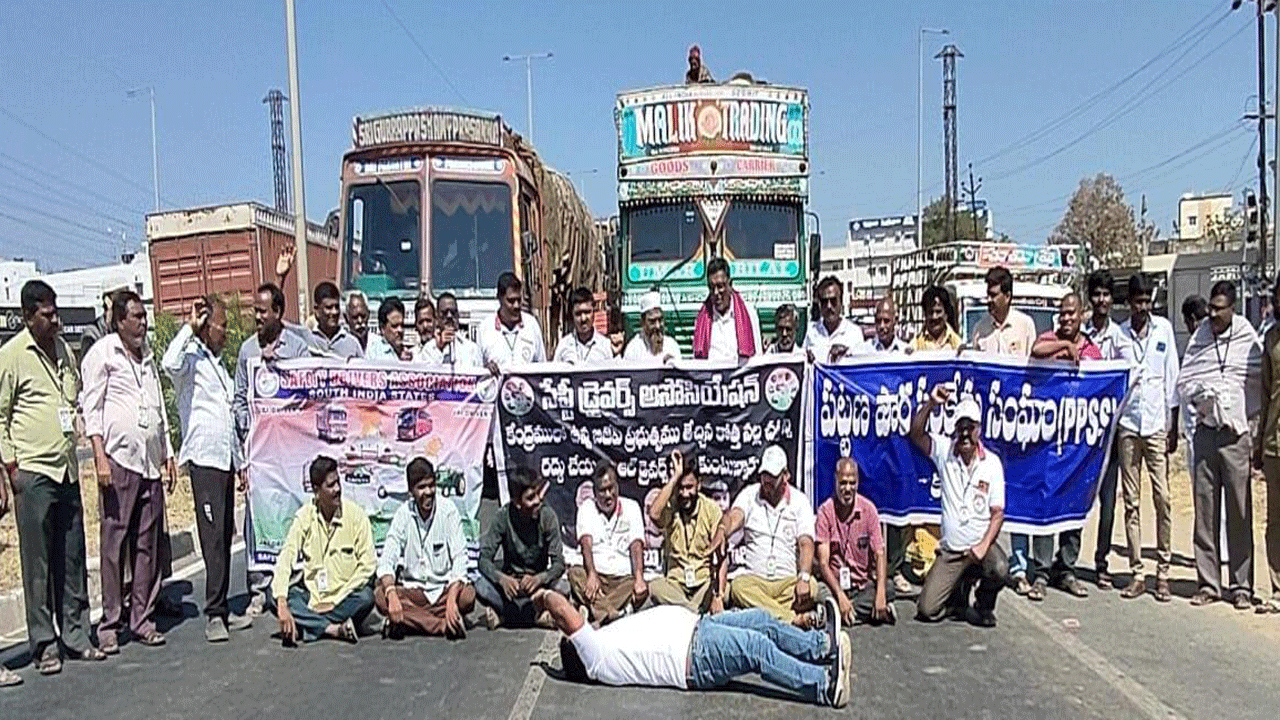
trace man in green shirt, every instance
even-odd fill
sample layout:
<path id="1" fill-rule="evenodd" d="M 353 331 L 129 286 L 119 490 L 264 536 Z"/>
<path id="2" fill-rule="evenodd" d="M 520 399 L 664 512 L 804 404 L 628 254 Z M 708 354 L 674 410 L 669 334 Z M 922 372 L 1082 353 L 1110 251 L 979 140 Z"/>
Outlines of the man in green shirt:
<path id="1" fill-rule="evenodd" d="M 357 626 L 374 607 L 372 582 L 376 564 L 371 527 L 368 518 L 358 504 L 342 499 L 341 482 L 336 461 L 321 455 L 311 463 L 309 474 L 314 500 L 297 511 L 277 559 L 271 587 L 283 639 L 286 643 L 315 641 L 326 637 L 353 642 L 357 640 Z M 291 587 L 289 583 L 295 560 L 302 557 L 302 582 Z"/>
<path id="2" fill-rule="evenodd" d="M 508 471 L 509 502 L 500 509 L 481 541 L 479 564 L 480 577 L 476 583 L 476 593 L 481 602 L 494 613 L 487 618 L 490 628 L 499 620 L 505 625 L 527 627 L 536 623 L 551 628 L 550 618 L 537 616 L 532 596 L 539 588 L 553 588 L 565 571 L 560 524 L 555 512 L 543 502 L 548 485 L 534 472 L 524 468 L 514 468 Z M 496 562 L 498 548 L 502 549 L 502 566 Z"/>
<path id="3" fill-rule="evenodd" d="M 59 673 L 62 663 L 59 641 L 72 659 L 104 660 L 106 655 L 92 645 L 88 635 L 90 625 L 83 516 L 75 446 L 77 396 L 81 385 L 74 357 L 59 335 L 61 329 L 54 290 L 43 281 L 27 281 L 20 293 L 26 328 L 0 348 L 0 457 L 6 482 L 0 482 L 0 517 L 8 511 L 11 488 L 19 538 L 27 627 L 31 652 L 41 674 Z M 0 671 L 0 686 L 21 683 L 20 678 L 6 669 Z M 61 595 L 61 603 L 55 608 L 55 598 Z"/>

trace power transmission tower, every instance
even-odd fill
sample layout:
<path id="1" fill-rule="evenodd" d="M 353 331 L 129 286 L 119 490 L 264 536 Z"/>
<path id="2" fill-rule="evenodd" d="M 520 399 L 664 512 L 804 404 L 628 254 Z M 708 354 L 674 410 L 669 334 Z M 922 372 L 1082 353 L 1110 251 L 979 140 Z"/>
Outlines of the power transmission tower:
<path id="1" fill-rule="evenodd" d="M 283 102 L 288 98 L 278 89 L 272 89 L 263 101 L 270 106 L 274 189 L 276 210 L 283 213 L 290 213 L 288 189 L 289 181 L 283 123 Z"/>
<path id="2" fill-rule="evenodd" d="M 968 182 L 966 186 L 962 188 L 963 192 L 969 197 L 969 205 L 971 216 L 973 231 L 973 238 L 976 243 L 984 239 L 979 232 L 977 194 L 983 185 L 980 177 L 975 180 L 972 163 L 968 163 Z"/>
<path id="3" fill-rule="evenodd" d="M 945 184 L 946 226 L 953 241 L 956 237 L 956 218 L 955 207 L 958 200 L 957 130 L 956 117 L 957 104 L 956 95 L 956 59 L 964 56 L 954 44 L 948 44 L 934 58 L 942 58 L 943 74 L 943 114 L 945 157 Z"/>

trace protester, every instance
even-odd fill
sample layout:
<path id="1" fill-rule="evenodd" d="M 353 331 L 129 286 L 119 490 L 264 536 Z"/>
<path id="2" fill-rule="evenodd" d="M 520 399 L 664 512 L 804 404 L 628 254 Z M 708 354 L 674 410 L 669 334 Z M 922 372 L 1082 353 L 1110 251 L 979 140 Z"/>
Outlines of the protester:
<path id="1" fill-rule="evenodd" d="M 358 626 L 373 608 L 373 591 L 371 585 L 376 566 L 370 521 L 359 505 L 343 498 L 337 461 L 321 455 L 311 462 L 307 473 L 314 499 L 297 510 L 277 557 L 271 589 L 282 637 L 286 644 L 312 642 L 324 638 L 338 639 L 353 643 L 358 640 Z M 299 556 L 302 561 L 300 584 L 290 585 L 291 574 Z"/>
<path id="2" fill-rule="evenodd" d="M 998 266 L 990 269 L 985 276 L 988 312 L 975 327 L 971 340 L 972 346 L 979 351 L 1001 355 L 1028 357 L 1036 338 L 1036 328 L 1033 320 L 1025 313 L 1011 306 L 1013 295 L 1013 277 L 1006 268 Z"/>
<path id="3" fill-rule="evenodd" d="M 379 334 L 370 339 L 364 355 L 369 360 L 399 361 L 412 361 L 411 350 L 404 345 L 404 329 L 405 307 L 399 298 L 392 296 L 383 299 L 379 304 L 378 315 Z"/>
<path id="4" fill-rule="evenodd" d="M 414 327 L 418 340 L 418 345 L 410 351 L 415 358 L 422 348 L 434 340 L 437 316 L 436 308 L 429 294 L 424 292 L 416 300 L 414 306 Z"/>
<path id="5" fill-rule="evenodd" d="M 1218 281 L 1210 291 L 1208 322 L 1201 323 L 1189 341 L 1185 361 L 1177 380 L 1177 392 L 1196 408 L 1197 424 L 1193 441 L 1196 464 L 1192 482 L 1195 514 L 1194 549 L 1198 588 L 1190 603 L 1198 607 L 1223 599 L 1219 534 L 1220 515 L 1225 495 L 1227 546 L 1230 584 L 1227 597 L 1238 610 L 1250 609 L 1253 601 L 1253 563 L 1251 462 L 1253 458 L 1251 422 L 1256 419 L 1262 392 L 1262 346 L 1255 330 L 1245 318 L 1235 313 L 1236 287 L 1229 281 Z"/>
<path id="6" fill-rule="evenodd" d="M 755 311 L 733 287 L 728 262 L 722 257 L 715 257 L 707 263 L 707 275 L 708 296 L 702 305 L 695 320 L 693 344 L 693 353 L 695 358 L 739 363 L 758 354 L 763 348 L 759 319 Z"/>
<path id="7" fill-rule="evenodd" d="M 94 323 L 86 328 L 82 333 L 79 348 L 79 364 L 83 363 L 84 358 L 95 342 L 116 331 L 111 321 L 112 295 L 121 290 L 128 290 L 130 286 L 124 285 L 103 291 L 101 298 L 101 305 L 102 313 L 96 319 Z"/>
<path id="8" fill-rule="evenodd" d="M 577 510 L 576 529 L 583 565 L 568 568 L 568 577 L 573 596 L 579 604 L 588 607 L 591 621 L 598 626 L 615 620 L 632 607 L 637 610 L 648 599 L 649 589 L 644 577 L 644 524 L 639 505 L 635 500 L 619 497 L 617 470 L 611 463 L 601 462 L 592 474 L 593 500 L 582 504 Z"/>
<path id="9" fill-rule="evenodd" d="M 349 294 L 344 313 L 344 317 L 348 331 L 359 343 L 363 352 L 367 349 L 369 333 L 369 322 L 370 313 L 365 295 L 358 291 L 354 291 Z"/>
<path id="10" fill-rule="evenodd" d="M 236 436 L 232 408 L 234 386 L 220 358 L 227 338 L 227 313 L 224 303 L 216 297 L 206 297 L 194 302 L 190 317 L 173 338 L 161 360 L 162 367 L 172 380 L 182 435 L 179 464 L 187 467 L 192 489 L 197 529 L 206 572 L 205 591 L 206 639 L 210 642 L 229 641 L 228 629 L 241 630 L 252 626 L 252 617 L 230 615 L 227 601 L 230 575 L 230 550 L 235 530 L 234 512 L 237 474 L 242 474 L 245 468 L 242 447 Z"/>
<path id="11" fill-rule="evenodd" d="M 877 302 L 875 313 L 875 338 L 872 345 L 873 351 L 881 353 L 911 353 L 915 348 L 897 337 L 897 308 L 891 297 L 886 296 Z M 886 557 L 892 557 L 893 582 L 895 591 L 905 594 L 911 592 L 911 586 L 902 573 L 902 568 L 906 559 L 907 548 L 920 528 L 913 526 L 888 525 L 885 529 L 884 538 L 888 548 Z"/>
<path id="12" fill-rule="evenodd" d="M 747 485 L 740 490 L 732 506 L 724 515 L 711 540 L 712 553 L 717 559 L 717 590 L 711 604 L 712 613 L 722 608 L 728 567 L 728 540 L 741 530 L 741 565 L 733 570 L 727 597 L 738 608 L 764 608 L 780 620 L 802 627 L 812 627 L 821 622 L 814 610 L 816 586 L 811 575 L 814 552 L 814 516 L 809 500 L 800 489 L 789 484 L 791 476 L 785 451 L 779 445 L 770 445 L 763 452 L 759 469 L 759 482 Z"/>
<path id="13" fill-rule="evenodd" d="M 536 624 L 546 626 L 550 619 L 536 613 L 532 595 L 541 588 L 553 588 L 564 573 L 565 568 L 559 522 L 555 512 L 543 502 L 548 486 L 534 471 L 524 468 L 512 468 L 506 473 L 510 500 L 500 508 L 481 540 L 479 560 L 479 577 L 476 582 L 477 597 L 492 611 L 486 613 L 486 621 L 491 628 L 500 623 L 508 627 L 526 627 Z M 496 557 L 500 548 L 502 553 L 501 566 Z"/>
<path id="14" fill-rule="evenodd" d="M 897 336 L 897 323 L 898 319 L 896 305 L 891 296 L 886 296 L 877 302 L 875 313 L 875 337 L 872 349 L 876 352 L 887 353 L 911 353 L 911 347 Z"/>
<path id="15" fill-rule="evenodd" d="M 608 334 L 613 357 L 617 359 L 622 357 L 626 346 L 626 328 L 625 319 L 619 306 L 615 305 L 609 309 L 608 328 Z"/>
<path id="16" fill-rule="evenodd" d="M 691 460 L 687 466 L 681 452 L 677 450 L 671 453 L 671 476 L 649 508 L 649 517 L 663 535 L 662 554 L 664 575 L 649 582 L 649 591 L 656 604 L 679 605 L 698 613 L 708 612 L 711 603 L 713 580 L 711 573 L 711 539 L 722 518 L 722 511 L 712 500 L 701 492 L 701 481 Z"/>
<path id="17" fill-rule="evenodd" d="M 543 362 L 547 359 L 540 326 L 534 316 L 522 310 L 523 294 L 523 284 L 512 272 L 504 272 L 498 277 L 497 290 L 499 309 L 491 319 L 482 320 L 479 327 L 478 340 L 483 364 L 492 374 L 498 375 L 511 364 Z"/>
<path id="18" fill-rule="evenodd" d="M 937 286 L 928 286 L 923 292 L 921 304 L 924 319 L 922 332 L 918 333 L 910 346 L 916 351 L 958 350 L 964 342 L 955 329 L 955 313 L 950 296 L 944 288 Z"/>
<path id="19" fill-rule="evenodd" d="M 784 303 L 777 308 L 774 318 L 774 339 L 765 350 L 765 354 L 780 354 L 791 353 L 797 350 L 796 339 L 798 320 L 798 316 L 795 306 L 790 303 Z"/>
<path id="20" fill-rule="evenodd" d="M 452 500 L 439 501 L 436 492 L 437 478 L 435 468 L 425 457 L 412 459 L 405 470 L 410 498 L 397 509 L 388 528 L 376 573 L 378 578 L 373 600 L 378 610 L 387 620 L 384 633 L 395 638 L 409 633 L 459 638 L 465 636 L 465 618 L 475 608 L 476 593 L 467 576 L 468 557 L 466 539 L 460 513 Z"/>
<path id="21" fill-rule="evenodd" d="M 682 352 L 677 342 L 671 337 L 665 334 L 664 315 L 658 291 L 651 291 L 641 297 L 641 331 L 634 336 L 626 346 L 623 358 L 630 361 L 659 361 L 664 363 L 682 359 Z"/>
<path id="22" fill-rule="evenodd" d="M 111 315 L 117 331 L 94 344 L 84 361 L 84 384 L 80 397 L 86 432 L 92 443 L 96 473 L 100 490 L 100 568 L 104 614 L 98 628 L 99 647 L 109 655 L 119 652 L 119 632 L 127 626 L 137 641 L 148 646 L 164 645 L 166 637 L 155 626 L 153 616 L 161 582 L 160 546 L 165 507 L 162 473 L 171 492 L 176 479 L 176 466 L 170 445 L 168 421 L 155 360 L 147 344 L 148 318 L 140 297 L 130 290 L 115 293 Z M 123 592 L 127 562 L 132 569 L 130 615 L 126 624 Z"/>
<path id="23" fill-rule="evenodd" d="M 937 558 L 929 571 L 917 601 L 917 619 L 928 622 L 940 621 L 948 613 L 980 626 L 992 627 L 996 625 L 995 607 L 999 592 L 1008 581 L 1008 559 L 996 541 L 1003 523 L 1005 500 L 1004 469 L 1000 459 L 982 445 L 980 431 L 981 413 L 976 401 L 970 397 L 960 399 L 955 408 L 952 437 L 927 432 L 926 425 L 934 409 L 946 405 L 952 395 L 944 385 L 937 385 L 913 418 L 909 434 L 913 444 L 931 460 L 941 481 L 942 513 L 942 537 Z M 970 592 L 976 580 L 975 609 L 969 609 Z"/>
<path id="24" fill-rule="evenodd" d="M 835 276 L 826 276 L 818 283 L 817 300 L 820 318 L 809 325 L 804 338 L 804 347 L 811 361 L 823 363 L 835 363 L 847 356 L 870 352 L 870 347 L 865 340 L 860 326 L 842 316 L 843 300 L 843 286 Z"/>
<path id="25" fill-rule="evenodd" d="M 573 322 L 573 331 L 562 337 L 557 346 L 553 356 L 553 361 L 575 365 L 587 366 L 605 364 L 612 359 L 612 352 L 609 338 L 594 328 L 595 305 L 591 291 L 584 287 L 580 287 L 571 292 L 570 305 Z"/>
<path id="26" fill-rule="evenodd" d="M 240 346 L 237 358 L 233 407 L 237 437 L 241 444 L 247 443 L 250 421 L 248 397 L 249 378 L 248 367 L 251 360 L 258 358 L 269 364 L 279 360 L 295 359 L 308 356 L 307 343 L 294 332 L 286 331 L 283 320 L 286 300 L 280 288 L 271 282 L 258 287 L 254 298 L 253 311 L 257 327 L 254 335 L 245 339 Z M 251 598 L 246 614 L 253 616 L 260 615 L 264 610 L 271 581 L 271 572 L 252 569 L 253 558 L 256 554 L 253 535 L 250 526 L 252 514 L 251 501 L 247 501 L 245 516 L 246 585 Z M 247 473 L 240 483 L 247 487 Z M 367 307 L 364 315 L 367 321 Z"/>
<path id="27" fill-rule="evenodd" d="M 58 673 L 62 666 L 61 644 L 69 658 L 98 661 L 107 656 L 91 644 L 83 514 L 76 449 L 76 400 L 81 384 L 74 357 L 59 333 L 61 328 L 55 291 L 41 280 L 26 281 L 19 294 L 26 328 L 0 347 L 0 460 L 5 478 L 0 479 L 0 518 L 13 505 L 21 563 L 27 635 L 31 658 L 42 675 Z M 0 687 L 21 684 L 22 678 L 0 664 Z"/>
<path id="28" fill-rule="evenodd" d="M 1181 421 L 1181 436 L 1185 442 L 1184 453 L 1189 477 L 1195 477 L 1194 446 L 1192 441 L 1197 423 L 1196 419 L 1195 408 L 1188 403 L 1185 398 L 1179 397 L 1179 414 Z M 1182 304 L 1182 315 L 1188 336 L 1194 335 L 1199 324 L 1208 317 L 1209 313 L 1207 300 L 1202 295 L 1194 294 L 1186 297 Z M 1225 544 L 1225 520 L 1223 540 Z"/>
<path id="29" fill-rule="evenodd" d="M 363 358 L 364 350 L 359 340 L 342 325 L 341 296 L 339 289 L 333 282 L 325 281 L 318 284 L 313 291 L 313 307 L 316 324 L 316 330 L 310 334 L 313 354 L 345 359 Z"/>
<path id="30" fill-rule="evenodd" d="M 1169 321 L 1151 312 L 1154 284 L 1149 277 L 1137 273 L 1129 279 L 1128 294 L 1130 317 L 1122 326 L 1125 339 L 1131 347 L 1137 370 L 1131 400 L 1121 411 L 1118 423 L 1118 451 L 1130 570 L 1133 578 L 1120 595 L 1128 600 L 1146 593 L 1141 536 L 1141 489 L 1139 471 L 1143 464 L 1152 487 L 1156 530 L 1156 586 L 1154 594 L 1157 601 L 1167 602 L 1172 598 L 1168 581 L 1171 558 L 1171 499 L 1168 481 L 1168 456 L 1176 450 L 1178 405 L 1177 384 L 1179 365 L 1175 335 Z"/>
<path id="31" fill-rule="evenodd" d="M 843 457 L 836 463 L 835 492 L 817 510 L 816 529 L 818 567 L 824 583 L 821 594 L 835 599 L 842 620 L 845 624 L 897 622 L 892 603 L 896 596 L 894 590 L 887 582 L 886 552 L 877 509 L 869 499 L 858 493 L 859 470 L 852 458 Z"/>
<path id="32" fill-rule="evenodd" d="M 1280 326 L 1274 321 L 1266 331 L 1262 347 L 1262 367 L 1259 415 L 1261 422 L 1260 437 L 1255 444 L 1253 466 L 1262 471 L 1266 484 L 1267 509 L 1265 535 L 1265 542 L 1270 580 L 1270 598 L 1257 608 L 1259 613 L 1280 613 Z M 1270 306 L 1273 320 L 1280 317 L 1280 278 L 1273 285 Z"/>
<path id="33" fill-rule="evenodd" d="M 415 352 L 414 358 L 416 362 L 434 365 L 445 365 L 458 368 L 477 369 L 482 367 L 481 356 L 478 346 L 459 331 L 459 312 L 456 298 L 452 293 L 444 292 L 436 299 L 436 322 L 434 336 L 428 339 L 424 339 Z"/>
<path id="34" fill-rule="evenodd" d="M 715 82 L 710 72 L 701 62 L 701 52 L 698 45 L 694 45 L 690 47 L 688 55 L 688 62 L 689 66 L 685 78 L 685 84 L 707 84 Z"/>

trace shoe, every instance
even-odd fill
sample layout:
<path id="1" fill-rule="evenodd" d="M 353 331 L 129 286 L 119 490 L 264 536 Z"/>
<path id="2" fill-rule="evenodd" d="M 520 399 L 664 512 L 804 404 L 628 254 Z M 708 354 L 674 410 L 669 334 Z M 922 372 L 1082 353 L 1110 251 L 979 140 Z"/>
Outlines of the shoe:
<path id="1" fill-rule="evenodd" d="M 963 606 L 952 606 L 947 609 L 947 619 L 954 621 L 967 621 L 969 617 L 969 612 L 970 608 L 967 604 Z"/>
<path id="2" fill-rule="evenodd" d="M 1233 605 L 1234 609 L 1243 611 L 1246 610 L 1250 610 L 1253 606 L 1253 601 L 1251 595 L 1246 591 L 1239 591 L 1234 595 Z"/>
<path id="3" fill-rule="evenodd" d="M 225 623 L 228 630 L 233 631 L 243 631 L 251 628 L 254 621 L 253 617 L 246 615 L 228 615 L 225 619 Z"/>
<path id="4" fill-rule="evenodd" d="M 824 631 L 826 636 L 831 659 L 838 660 L 839 642 L 839 637 L 842 633 L 841 624 L 842 620 L 836 599 L 828 596 L 820 608 L 824 610 Z"/>
<path id="5" fill-rule="evenodd" d="M 1220 598 L 1208 590 L 1201 589 L 1190 599 L 1190 605 L 1197 607 L 1208 605 L 1217 602 Z"/>
<path id="6" fill-rule="evenodd" d="M 1098 570 L 1096 577 L 1096 584 L 1099 590 L 1109 591 L 1114 587 L 1111 575 L 1106 570 Z"/>
<path id="7" fill-rule="evenodd" d="M 841 633 L 839 637 L 838 648 L 838 661 L 829 665 L 829 678 L 827 698 L 829 704 L 835 708 L 842 708 L 847 705 L 848 697 L 848 679 L 852 653 L 851 642 L 847 634 Z"/>
<path id="8" fill-rule="evenodd" d="M 1017 594 L 1022 596 L 1026 596 L 1031 592 L 1032 587 L 1025 577 L 1017 577 L 1014 589 Z"/>
<path id="9" fill-rule="evenodd" d="M 211 643 L 227 642 L 230 639 L 227 622 L 220 616 L 209 616 L 207 620 L 204 633 L 207 641 Z"/>
<path id="10" fill-rule="evenodd" d="M 1121 591 L 1121 597 L 1125 599 L 1133 599 L 1145 594 L 1146 590 L 1145 580 L 1142 578 L 1134 578 L 1131 582 L 1125 589 Z"/>
<path id="11" fill-rule="evenodd" d="M 1280 596 L 1273 595 L 1269 600 L 1259 605 L 1254 611 L 1258 614 L 1280 614 Z"/>
<path id="12" fill-rule="evenodd" d="M 967 620 L 974 626 L 986 628 L 995 628 L 997 623 L 996 618 L 993 610 L 979 610 L 975 608 L 968 613 Z"/>
<path id="13" fill-rule="evenodd" d="M 247 608 L 245 614 L 250 617 L 257 617 L 263 615 L 265 611 L 265 597 L 260 594 L 253 596 Z"/>
<path id="14" fill-rule="evenodd" d="M 1045 581 L 1041 580 L 1037 580 L 1025 595 L 1030 600 L 1039 602 L 1044 600 L 1046 593 L 1047 585 Z"/>
<path id="15" fill-rule="evenodd" d="M 1069 594 L 1079 598 L 1084 598 L 1089 595 L 1089 591 L 1076 577 L 1068 575 L 1061 582 L 1062 589 Z"/>
<path id="16" fill-rule="evenodd" d="M 1168 580 L 1166 579 L 1158 578 L 1156 584 L 1156 589 L 1154 595 L 1155 599 L 1159 602 L 1164 603 L 1171 602 L 1172 596 Z"/>
<path id="17" fill-rule="evenodd" d="M 0 687 L 10 687 L 20 685 L 24 682 L 23 678 L 4 666 L 0 666 Z"/>
<path id="18" fill-rule="evenodd" d="M 894 575 L 893 582 L 894 591 L 899 595 L 909 595 L 913 593 L 914 589 L 911 583 L 900 573 Z"/>
<path id="19" fill-rule="evenodd" d="M 135 636 L 136 640 L 142 645 L 150 647 L 157 647 L 164 646 L 167 642 L 164 634 L 156 630 L 152 630 L 142 635 Z"/>

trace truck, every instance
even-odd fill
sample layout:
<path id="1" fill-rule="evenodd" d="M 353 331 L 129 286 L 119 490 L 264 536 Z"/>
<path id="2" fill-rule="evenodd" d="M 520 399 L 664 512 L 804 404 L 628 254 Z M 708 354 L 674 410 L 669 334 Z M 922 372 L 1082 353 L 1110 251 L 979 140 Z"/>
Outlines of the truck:
<path id="1" fill-rule="evenodd" d="M 956 310 L 955 329 L 966 341 L 987 311 L 985 274 L 993 267 L 1006 267 L 1014 277 L 1012 306 L 1031 316 L 1038 332 L 1055 329 L 1058 304 L 1063 295 L 1077 288 L 1083 277 L 1083 256 L 1078 245 L 1031 246 L 1006 243 L 964 241 L 937 244 L 895 257 L 891 264 L 892 294 L 898 309 L 901 330 L 911 334 L 920 332 L 924 320 L 921 302 L 925 288 L 934 285 L 943 286 L 950 295 Z"/>
<path id="2" fill-rule="evenodd" d="M 497 311 L 496 287 L 499 274 L 512 270 L 523 282 L 526 306 L 538 318 L 548 348 L 570 324 L 568 297 L 577 285 L 597 291 L 603 287 L 604 242 L 590 212 L 568 178 L 547 166 L 526 139 L 511 130 L 498 114 L 466 109 L 423 107 L 353 118 L 351 149 L 342 157 L 339 219 L 341 255 L 337 276 L 342 289 L 366 294 L 374 318 L 381 300 L 399 296 L 410 310 L 419 294 L 450 292 L 457 296 L 462 329 L 474 338 L 480 319 Z"/>
<path id="3" fill-rule="evenodd" d="M 808 91 L 802 88 L 762 84 L 745 78 L 724 83 L 656 87 L 619 93 L 614 109 L 618 142 L 618 228 L 614 262 L 619 269 L 621 306 L 627 327 L 633 331 L 639 326 L 641 297 L 656 288 L 660 293 L 667 331 L 690 355 L 694 321 L 707 296 L 706 269 L 711 258 L 727 259 L 734 287 L 759 314 L 763 336 L 771 336 L 776 308 L 785 302 L 797 306 L 801 334 L 810 315 L 814 275 L 819 267 L 820 238 L 805 233 L 809 187 L 808 126 Z"/>

